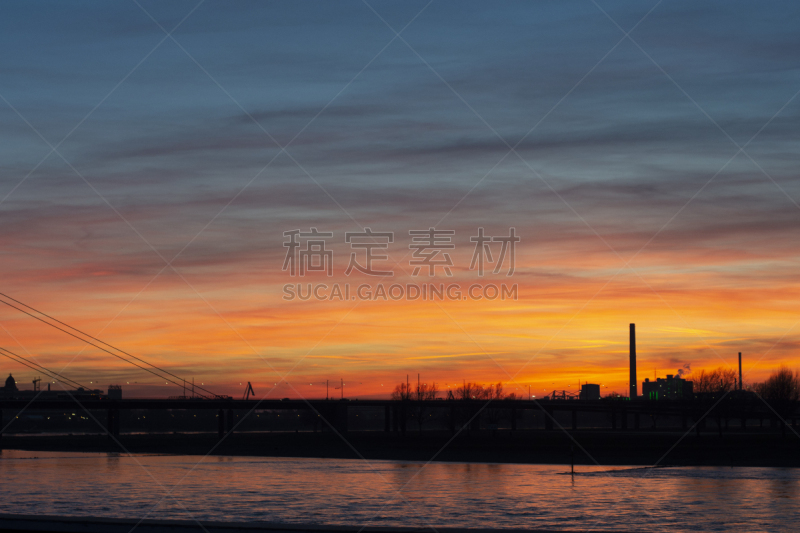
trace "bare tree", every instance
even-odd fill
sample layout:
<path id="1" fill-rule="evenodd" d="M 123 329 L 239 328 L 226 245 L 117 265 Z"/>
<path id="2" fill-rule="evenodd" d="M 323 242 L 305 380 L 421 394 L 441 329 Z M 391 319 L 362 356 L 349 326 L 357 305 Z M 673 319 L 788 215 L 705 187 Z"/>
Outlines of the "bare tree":
<path id="1" fill-rule="evenodd" d="M 503 386 L 501 382 L 494 384 L 495 385 L 490 384 L 483 389 L 483 395 L 482 399 L 492 400 L 503 399 Z"/>
<path id="2" fill-rule="evenodd" d="M 436 400 L 438 392 L 438 388 L 435 383 L 432 384 L 422 383 L 417 386 L 416 392 L 414 395 L 416 402 L 416 406 L 415 413 L 419 430 L 421 433 L 427 410 L 426 401 Z"/>
<path id="3" fill-rule="evenodd" d="M 484 394 L 484 387 L 479 384 L 469 382 L 464 384 L 456 389 L 455 398 L 458 399 L 464 400 L 481 399 Z"/>
<path id="4" fill-rule="evenodd" d="M 729 391 L 735 389 L 737 381 L 737 375 L 735 370 L 724 367 L 720 367 L 707 373 L 704 368 L 694 380 L 693 390 L 697 393 L 724 393 Z"/>
<path id="5" fill-rule="evenodd" d="M 774 409 L 783 420 L 792 416 L 795 414 L 800 396 L 800 373 L 794 372 L 783 364 L 778 371 L 773 372 L 769 378 L 764 383 L 756 384 L 755 389 L 756 393 L 766 400 L 769 405 Z M 782 420 L 782 430 L 785 436 L 785 424 Z"/>
<path id="6" fill-rule="evenodd" d="M 396 401 L 411 400 L 411 387 L 406 384 L 408 383 L 399 383 L 395 388 L 391 395 L 391 399 Z"/>
<path id="7" fill-rule="evenodd" d="M 504 399 L 503 386 L 501 382 L 494 384 L 490 384 L 484 387 L 480 399 L 491 401 Z M 490 407 L 486 409 L 486 416 L 487 422 L 493 426 L 497 426 L 497 425 L 504 414 L 504 409 Z"/>
<path id="8" fill-rule="evenodd" d="M 406 383 L 400 383 L 395 388 L 391 396 L 391 400 L 409 402 L 400 409 L 400 415 L 405 420 L 411 417 L 416 417 L 418 426 L 420 431 L 425 420 L 425 416 L 428 409 L 425 402 L 435 400 L 438 394 L 438 388 L 435 383 L 431 384 L 423 383 L 416 385 L 410 385 Z"/>
<path id="9" fill-rule="evenodd" d="M 438 388 L 435 383 L 431 384 L 423 383 L 418 386 L 415 396 L 416 401 L 422 401 L 435 400 L 438 394 Z"/>
<path id="10" fill-rule="evenodd" d="M 448 399 L 453 400 L 462 400 L 466 402 L 477 400 L 492 400 L 504 398 L 502 383 L 485 385 L 469 382 L 467 382 L 453 392 L 448 392 Z M 472 420 L 471 427 L 478 427 L 478 418 L 481 408 L 480 404 L 477 405 L 464 403 L 459 406 L 456 416 L 460 423 Z M 499 416 L 499 410 L 486 409 L 486 412 L 491 424 L 496 422 L 495 421 Z"/>
<path id="11" fill-rule="evenodd" d="M 727 427 L 731 411 L 731 397 L 727 397 L 724 402 L 720 400 L 730 392 L 735 390 L 737 385 L 737 374 L 735 370 L 721 366 L 716 369 L 707 372 L 704 368 L 693 380 L 693 391 L 699 395 L 696 407 L 698 411 L 697 417 L 703 417 L 703 424 L 706 419 L 715 418 L 720 436 L 722 436 L 723 419 Z M 699 414 L 701 411 L 704 415 Z"/>

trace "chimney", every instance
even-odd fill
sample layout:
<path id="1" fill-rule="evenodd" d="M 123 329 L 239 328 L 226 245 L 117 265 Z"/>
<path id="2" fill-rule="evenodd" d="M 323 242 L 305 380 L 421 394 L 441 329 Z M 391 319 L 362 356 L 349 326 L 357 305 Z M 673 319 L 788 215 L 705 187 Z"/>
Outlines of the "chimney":
<path id="1" fill-rule="evenodd" d="M 630 398 L 632 399 L 638 397 L 637 390 L 636 365 L 636 347 L 635 328 L 635 324 L 631 323 L 630 326 Z"/>
<path id="2" fill-rule="evenodd" d="M 743 387 L 742 376 L 742 353 L 740 352 L 738 353 L 739 371 L 739 390 L 741 391 Z"/>

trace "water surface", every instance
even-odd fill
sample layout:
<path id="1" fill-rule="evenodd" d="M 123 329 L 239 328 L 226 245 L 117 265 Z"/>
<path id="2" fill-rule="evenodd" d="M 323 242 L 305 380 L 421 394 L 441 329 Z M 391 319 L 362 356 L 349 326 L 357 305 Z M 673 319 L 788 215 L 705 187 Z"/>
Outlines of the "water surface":
<path id="1" fill-rule="evenodd" d="M 563 465 L 535 465 L 413 462 L 316 459 L 95 454 L 3 450 L 0 455 L 0 512 L 10 513 L 139 518 L 297 522 L 328 524 L 515 528 L 668 530 L 673 531 L 793 531 L 799 522 L 800 471 L 792 469 L 701 467 L 661 468 L 624 468 L 578 467 L 573 477 Z"/>

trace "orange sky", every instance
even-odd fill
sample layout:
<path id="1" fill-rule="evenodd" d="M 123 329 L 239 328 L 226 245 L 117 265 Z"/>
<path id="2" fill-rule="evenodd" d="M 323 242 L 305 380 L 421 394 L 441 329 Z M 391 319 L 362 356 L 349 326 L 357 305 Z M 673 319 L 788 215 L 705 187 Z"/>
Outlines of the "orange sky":
<path id="1" fill-rule="evenodd" d="M 679 270 L 646 264 L 617 272 L 612 264 L 585 264 L 579 254 L 562 264 L 531 261 L 530 245 L 521 249 L 514 276 L 479 276 L 467 269 L 471 248 L 453 258 L 458 268 L 453 277 L 465 287 L 475 282 L 518 284 L 518 301 L 283 301 L 283 283 L 380 283 L 379 279 L 342 275 L 293 278 L 278 268 L 260 270 L 255 266 L 227 276 L 221 285 L 201 269 L 181 271 L 186 281 L 167 269 L 137 296 L 151 276 L 142 276 L 143 284 L 118 284 L 111 275 L 98 274 L 98 280 L 66 282 L 56 268 L 46 286 L 57 288 L 54 292 L 38 290 L 41 279 L 32 280 L 24 293 L 10 295 L 142 358 L 219 393 L 237 395 L 250 380 L 259 395 L 305 397 L 325 395 L 324 382 L 345 380 L 346 396 L 385 395 L 407 375 L 438 383 L 443 390 L 463 381 L 504 382 L 507 393 L 531 388 L 532 393 L 576 388 L 581 381 L 600 383 L 610 391 L 627 390 L 628 322 L 637 323 L 639 379 L 676 373 L 688 363 L 692 371 L 724 365 L 736 366 L 737 351 L 744 352 L 746 381 L 759 381 L 780 364 L 798 365 L 795 302 L 798 286 L 750 274 L 743 268 L 686 265 Z M 50 369 L 65 368 L 64 375 L 102 387 L 121 382 L 130 395 L 179 394 L 173 386 L 156 386 L 159 380 L 4 306 L 0 313 L 2 346 L 26 355 Z M 411 278 L 396 266 L 399 274 L 389 283 L 450 283 L 444 276 Z M 7 360 L 6 367 L 22 385 L 32 379 L 32 372 Z M 290 385 L 278 384 L 283 374 Z"/>

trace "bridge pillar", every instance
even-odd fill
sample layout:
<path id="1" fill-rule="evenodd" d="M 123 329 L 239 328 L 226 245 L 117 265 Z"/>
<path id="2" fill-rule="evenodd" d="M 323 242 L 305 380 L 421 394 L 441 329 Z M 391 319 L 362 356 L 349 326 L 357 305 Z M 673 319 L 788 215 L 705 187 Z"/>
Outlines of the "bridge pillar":
<path id="1" fill-rule="evenodd" d="M 480 411 L 474 408 L 472 410 L 472 415 L 470 423 L 470 431 L 479 431 L 481 426 L 480 423 Z"/>
<path id="2" fill-rule="evenodd" d="M 628 429 L 628 418 L 627 409 L 623 408 L 621 412 L 621 427 L 624 431 Z"/>
<path id="3" fill-rule="evenodd" d="M 635 430 L 639 430 L 640 428 L 640 415 L 639 413 L 635 413 L 634 416 L 634 428 Z"/>
<path id="4" fill-rule="evenodd" d="M 225 434 L 226 423 L 225 425 L 225 411 L 219 408 L 217 418 L 218 416 L 218 439 L 222 439 Z"/>
<path id="5" fill-rule="evenodd" d="M 511 430 L 514 431 L 517 429 L 517 409 L 512 407 L 511 412 Z"/>
<path id="6" fill-rule="evenodd" d="M 227 432 L 231 434 L 233 433 L 234 425 L 234 419 L 233 410 L 229 408 L 227 412 L 226 420 L 227 424 Z"/>
<path id="7" fill-rule="evenodd" d="M 548 430 L 553 430 L 554 427 L 553 422 L 553 418 L 554 412 L 552 408 L 546 408 L 545 411 L 545 429 Z"/>
<path id="8" fill-rule="evenodd" d="M 577 411 L 573 409 L 571 412 L 572 430 L 577 430 Z"/>
<path id="9" fill-rule="evenodd" d="M 390 432 L 391 424 L 391 409 L 389 405 L 385 405 L 384 415 L 385 421 L 384 427 L 384 431 L 386 432 Z"/>
<path id="10" fill-rule="evenodd" d="M 392 405 L 392 431 L 395 433 L 399 432 L 399 409 L 396 403 Z"/>
<path id="11" fill-rule="evenodd" d="M 617 428 L 617 414 L 616 409 L 612 408 L 611 412 L 612 418 L 612 430 L 616 430 Z"/>
<path id="12" fill-rule="evenodd" d="M 347 433 L 348 429 L 348 406 L 346 402 L 342 402 L 335 406 L 335 415 L 333 418 L 333 425 L 336 430 L 340 433 Z"/>
<path id="13" fill-rule="evenodd" d="M 120 427 L 119 419 L 120 417 L 118 409 L 107 409 L 107 423 L 106 427 L 108 440 L 112 440 L 115 438 L 119 437 L 119 425 Z"/>
<path id="14" fill-rule="evenodd" d="M 119 437 L 120 431 L 120 413 L 118 409 L 107 409 L 107 425 L 106 427 L 108 439 L 112 440 Z"/>

